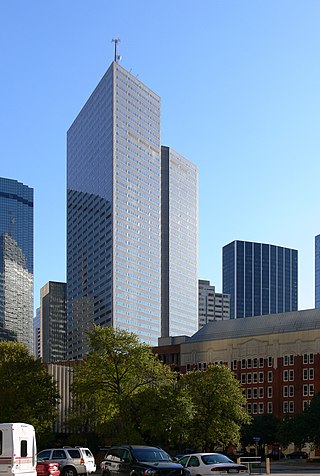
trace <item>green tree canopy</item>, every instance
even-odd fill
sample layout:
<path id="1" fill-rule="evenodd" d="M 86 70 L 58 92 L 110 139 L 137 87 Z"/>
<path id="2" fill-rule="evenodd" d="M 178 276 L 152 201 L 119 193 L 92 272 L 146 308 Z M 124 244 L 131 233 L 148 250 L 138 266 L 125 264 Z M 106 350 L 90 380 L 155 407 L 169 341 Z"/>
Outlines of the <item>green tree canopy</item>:
<path id="1" fill-rule="evenodd" d="M 225 447 L 230 444 L 238 444 L 240 437 L 240 431 L 241 425 L 250 421 L 250 417 L 245 408 L 246 401 L 242 393 L 240 382 L 234 376 L 231 370 L 224 365 L 211 365 L 204 371 L 196 371 L 188 373 L 181 378 L 181 384 L 190 395 L 194 409 L 194 415 L 192 425 L 192 429 L 194 445 L 201 447 L 205 450 L 211 451 L 218 447 Z"/>
<path id="2" fill-rule="evenodd" d="M 75 372 L 73 389 L 76 399 L 82 404 L 81 413 L 83 423 L 85 415 L 89 425 L 102 428 L 104 433 L 111 433 L 124 441 L 128 441 L 133 438 L 137 440 L 139 432 L 137 427 L 132 420 L 132 401 L 133 397 L 148 387 L 156 386 L 168 381 L 170 382 L 175 378 L 175 374 L 155 356 L 149 346 L 139 341 L 136 335 L 125 330 L 108 327 L 104 328 L 96 326 L 88 333 L 90 350 L 86 360 L 76 368 Z"/>
<path id="3" fill-rule="evenodd" d="M 20 343 L 2 341 L 0 345 L 0 422 L 25 422 L 34 425 L 38 436 L 52 431 L 54 421 L 57 415 L 57 405 L 59 398 L 55 384 L 40 360 L 29 354 L 27 347 Z"/>

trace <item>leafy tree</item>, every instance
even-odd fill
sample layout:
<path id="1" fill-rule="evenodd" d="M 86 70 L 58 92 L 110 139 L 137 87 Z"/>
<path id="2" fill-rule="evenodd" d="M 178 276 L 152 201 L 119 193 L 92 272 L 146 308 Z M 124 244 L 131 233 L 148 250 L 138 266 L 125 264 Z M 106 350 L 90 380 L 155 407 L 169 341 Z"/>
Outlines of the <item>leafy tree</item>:
<path id="1" fill-rule="evenodd" d="M 254 437 L 260 437 L 259 446 L 262 446 L 269 444 L 274 444 L 277 440 L 277 435 L 279 427 L 279 420 L 270 414 L 257 415 L 259 416 L 254 417 L 251 423 L 243 426 L 241 439 L 243 446 L 252 445 Z"/>
<path id="2" fill-rule="evenodd" d="M 190 428 L 192 427 L 193 407 L 191 399 L 188 393 L 176 382 L 165 382 L 163 384 L 146 388 L 135 397 L 132 402 L 132 412 L 137 426 L 144 442 L 148 444 L 160 444 L 166 448 L 175 448 L 182 452 L 190 439 Z"/>
<path id="3" fill-rule="evenodd" d="M 193 405 L 194 411 L 192 426 L 192 430 L 194 445 L 200 446 L 206 451 L 211 451 L 217 447 L 225 447 L 230 444 L 238 444 L 240 436 L 240 431 L 241 425 L 250 421 L 250 417 L 245 408 L 245 399 L 242 393 L 241 386 L 234 376 L 231 370 L 223 365 L 211 365 L 204 371 L 195 371 L 182 376 L 181 383 L 190 396 Z"/>
<path id="4" fill-rule="evenodd" d="M 88 333 L 90 351 L 86 360 L 76 368 L 75 372 L 73 389 L 76 400 L 80 406 L 81 421 L 87 421 L 89 426 L 93 426 L 103 434 L 113 435 L 113 441 L 138 441 L 142 439 L 132 411 L 132 402 L 134 397 L 148 387 L 156 386 L 167 381 L 173 381 L 176 375 L 153 354 L 150 347 L 140 341 L 136 335 L 127 331 L 110 327 L 103 328 L 96 326 Z"/>
<path id="5" fill-rule="evenodd" d="M 52 431 L 54 421 L 57 416 L 57 405 L 59 398 L 55 384 L 40 360 L 29 354 L 27 347 L 20 343 L 2 341 L 0 345 L 0 422 L 25 422 L 34 425 L 39 439 L 43 435 Z"/>

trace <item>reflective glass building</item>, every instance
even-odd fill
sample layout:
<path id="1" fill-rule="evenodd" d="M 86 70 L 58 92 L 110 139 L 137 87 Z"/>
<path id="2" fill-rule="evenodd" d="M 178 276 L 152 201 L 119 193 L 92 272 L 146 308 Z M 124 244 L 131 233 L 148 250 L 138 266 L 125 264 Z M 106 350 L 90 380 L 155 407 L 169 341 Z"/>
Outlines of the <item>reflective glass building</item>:
<path id="1" fill-rule="evenodd" d="M 69 358 L 80 358 L 87 353 L 85 330 L 94 324 L 122 328 L 135 332 L 144 341 L 154 346 L 161 332 L 161 189 L 160 116 L 160 98 L 146 86 L 117 63 L 113 62 L 69 129 L 67 136 L 67 314 Z"/>
<path id="2" fill-rule="evenodd" d="M 33 354 L 33 189 L 15 180 L 0 177 L 0 340 L 17 340 L 27 345 L 29 351 Z"/>
<path id="3" fill-rule="evenodd" d="M 236 240 L 223 247 L 223 292 L 230 294 L 230 317 L 235 318 L 295 311 L 298 307 L 298 251 L 273 245 Z"/>
<path id="4" fill-rule="evenodd" d="M 162 216 L 161 222 L 162 236 L 162 328 L 161 337 L 176 336 L 182 334 L 190 336 L 198 330 L 198 264 L 197 260 L 198 234 L 198 167 L 169 147 L 161 146 Z"/>
<path id="5" fill-rule="evenodd" d="M 315 306 L 316 308 L 320 308 L 320 235 L 315 236 Z"/>

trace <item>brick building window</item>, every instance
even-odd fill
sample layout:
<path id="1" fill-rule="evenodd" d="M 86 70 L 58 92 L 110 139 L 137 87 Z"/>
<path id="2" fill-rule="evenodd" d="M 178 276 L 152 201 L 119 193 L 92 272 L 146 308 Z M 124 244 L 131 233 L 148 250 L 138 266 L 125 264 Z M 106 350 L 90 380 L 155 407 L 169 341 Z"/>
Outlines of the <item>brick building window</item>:
<path id="1" fill-rule="evenodd" d="M 268 387 L 268 398 L 272 398 L 273 392 L 273 388 L 272 387 Z"/>
<path id="2" fill-rule="evenodd" d="M 313 380 L 314 378 L 314 370 L 313 368 L 309 368 L 309 380 Z"/>
<path id="3" fill-rule="evenodd" d="M 259 372 L 259 383 L 263 383 L 264 381 L 264 373 L 263 372 Z"/>
<path id="4" fill-rule="evenodd" d="M 289 387 L 289 397 L 294 397 L 294 387 L 295 386 L 291 385 Z"/>
<path id="5" fill-rule="evenodd" d="M 259 359 L 255 358 L 253 360 L 253 368 L 257 368 L 258 366 L 258 360 Z"/>
<path id="6" fill-rule="evenodd" d="M 283 397 L 288 397 L 289 392 L 288 391 L 288 386 L 284 386 L 283 389 Z"/>
<path id="7" fill-rule="evenodd" d="M 264 387 L 259 387 L 259 398 L 264 398 Z"/>
<path id="8" fill-rule="evenodd" d="M 268 402 L 267 405 L 267 412 L 268 414 L 272 414 L 273 412 L 273 407 L 272 402 Z"/>
<path id="9" fill-rule="evenodd" d="M 263 368 L 264 366 L 264 359 L 263 358 L 259 358 L 259 368 Z"/>
<path id="10" fill-rule="evenodd" d="M 264 405 L 263 403 L 259 403 L 258 406 L 258 410 L 259 414 L 263 414 L 264 412 Z"/>
<path id="11" fill-rule="evenodd" d="M 294 370 L 292 369 L 293 370 L 289 370 L 289 381 L 294 381 Z"/>
<path id="12" fill-rule="evenodd" d="M 283 381 L 286 382 L 289 380 L 289 375 L 288 370 L 284 370 L 283 373 Z"/>
<path id="13" fill-rule="evenodd" d="M 308 396 L 308 386 L 309 385 L 305 384 L 303 386 L 303 396 Z"/>
<path id="14" fill-rule="evenodd" d="M 303 369 L 303 380 L 308 380 L 308 369 Z"/>
<path id="15" fill-rule="evenodd" d="M 270 357 L 269 355 L 268 360 L 268 367 L 273 367 L 273 357 Z"/>
<path id="16" fill-rule="evenodd" d="M 268 382 L 272 382 L 273 380 L 273 375 L 272 371 L 268 371 Z"/>

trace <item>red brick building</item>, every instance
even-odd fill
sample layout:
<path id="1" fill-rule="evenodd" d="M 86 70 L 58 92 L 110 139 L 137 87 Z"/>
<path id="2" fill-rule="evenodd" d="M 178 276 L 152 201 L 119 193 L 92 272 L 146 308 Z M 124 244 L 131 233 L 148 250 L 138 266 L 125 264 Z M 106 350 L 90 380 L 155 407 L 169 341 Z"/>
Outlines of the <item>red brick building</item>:
<path id="1" fill-rule="evenodd" d="M 314 394 L 320 392 L 320 308 L 277 314 L 219 321 L 214 321 L 206 325 L 191 337 L 178 337 L 159 339 L 159 346 L 153 349 L 161 359 L 183 373 L 195 369 L 204 370 L 209 364 L 223 363 L 229 366 L 242 385 L 247 401 L 247 408 L 251 415 L 269 413 L 278 417 L 301 412 L 310 402 Z"/>

